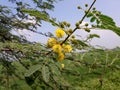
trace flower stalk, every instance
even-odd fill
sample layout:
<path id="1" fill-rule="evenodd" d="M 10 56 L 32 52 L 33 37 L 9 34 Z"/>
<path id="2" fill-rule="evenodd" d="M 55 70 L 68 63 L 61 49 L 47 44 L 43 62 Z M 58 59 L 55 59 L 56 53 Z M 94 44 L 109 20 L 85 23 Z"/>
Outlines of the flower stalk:
<path id="1" fill-rule="evenodd" d="M 81 24 L 89 12 L 95 3 L 97 1 L 95 0 L 93 2 L 85 14 L 80 21 L 80 25 Z M 73 31 L 72 31 L 70 35 L 69 34 L 61 44 L 62 45 L 66 42 L 73 33 L 78 29 L 80 29 L 80 27 L 75 27 Z"/>

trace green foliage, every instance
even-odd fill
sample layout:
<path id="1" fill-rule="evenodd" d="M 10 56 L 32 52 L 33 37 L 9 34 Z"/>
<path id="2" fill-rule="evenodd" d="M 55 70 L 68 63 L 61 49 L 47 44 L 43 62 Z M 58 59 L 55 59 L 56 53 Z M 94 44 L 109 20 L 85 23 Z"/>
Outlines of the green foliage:
<path id="1" fill-rule="evenodd" d="M 87 37 L 90 39 L 95 38 L 100 38 L 100 36 L 96 34 L 91 34 Z"/>
<path id="2" fill-rule="evenodd" d="M 38 7 L 44 10 L 46 9 L 51 10 L 55 7 L 54 6 L 53 3 L 57 0 L 45 0 L 47 1 L 41 0 L 33 0 L 34 3 L 37 4 Z"/>
<path id="3" fill-rule="evenodd" d="M 90 22 L 94 22 L 96 19 L 97 18 L 93 16 L 90 21 Z"/>
<path id="4" fill-rule="evenodd" d="M 101 21 L 101 25 L 97 27 L 99 28 L 111 30 L 116 33 L 116 34 L 120 36 L 120 28 L 115 25 L 115 23 L 111 17 L 101 14 L 99 17 L 100 21 Z"/>
<path id="5" fill-rule="evenodd" d="M 31 16 L 32 16 L 36 17 L 39 21 L 39 18 L 41 20 L 48 21 L 48 15 L 39 11 L 35 10 L 22 9 L 21 11 L 27 13 Z"/>
<path id="6" fill-rule="evenodd" d="M 107 27 L 111 26 L 115 27 L 116 26 L 115 23 L 111 17 L 101 14 L 99 17 L 99 18 L 101 21 L 102 25 L 109 26 Z"/>
<path id="7" fill-rule="evenodd" d="M 28 77 L 30 76 L 37 71 L 40 70 L 41 66 L 42 65 L 34 65 L 30 67 L 30 69 L 26 71 L 25 76 Z"/>
<path id="8" fill-rule="evenodd" d="M 103 29 L 111 30 L 116 33 L 116 34 L 120 36 L 120 27 L 116 26 L 116 24 L 112 18 L 106 15 L 102 14 L 98 11 L 94 11 L 96 12 L 92 11 L 88 13 L 87 18 L 90 18 L 90 22 L 92 23 L 96 21 L 96 24 L 98 25 L 94 25 L 94 28 L 98 28 Z M 97 14 L 98 14 L 98 15 L 97 16 Z"/>
<path id="9" fill-rule="evenodd" d="M 47 66 L 43 65 L 42 70 L 42 75 L 43 79 L 45 82 L 49 82 L 50 74 L 49 68 Z"/>
<path id="10" fill-rule="evenodd" d="M 16 36 L 15 38 L 10 32 L 11 30 L 15 30 L 17 31 L 19 29 L 26 29 L 31 31 L 36 32 L 37 27 L 40 26 L 42 21 L 46 21 L 52 24 L 56 25 L 55 21 L 52 19 L 50 19 L 50 17 L 48 13 L 48 10 L 53 10 L 54 6 L 53 4 L 58 0 L 45 0 L 47 1 L 41 0 L 31 0 L 31 2 L 34 2 L 32 6 L 31 6 L 29 2 L 27 3 L 24 1 L 20 2 L 22 1 L 16 0 L 8 0 L 11 2 L 13 2 L 9 4 L 12 4 L 13 3 L 13 8 L 12 8 L 8 6 L 1 6 L 0 4 L 0 41 L 4 41 L 3 42 L 7 40 L 10 41 L 12 41 L 13 37 L 12 39 L 13 36 L 15 40 L 16 40 L 21 42 L 25 40 L 25 38 L 19 37 Z M 34 22 L 28 22 L 32 20 Z M 43 33 L 38 33 L 41 34 Z M 18 39 L 19 38 L 21 39 Z"/>
<path id="11" fill-rule="evenodd" d="M 84 48 L 89 47 L 89 45 L 85 42 L 81 40 L 77 39 L 72 41 L 72 45 L 74 48 L 75 49 L 80 50 Z"/>
<path id="12" fill-rule="evenodd" d="M 27 44 L 9 43 L 5 45 L 6 44 L 1 43 L 0 45 L 0 49 L 4 49 L 9 47 L 10 48 L 14 48 L 12 52 L 16 50 L 16 51 L 23 50 L 23 55 L 30 55 L 26 57 L 21 57 L 22 60 L 18 61 L 10 62 L 4 62 L 9 64 L 9 69 L 5 68 L 1 62 L 0 67 L 1 71 L 0 74 L 2 81 L 1 79 L 1 88 L 6 88 L 7 83 L 3 83 L 5 78 L 6 81 L 8 79 L 5 77 L 9 77 L 9 87 L 20 90 L 24 90 L 24 88 L 27 88 L 27 90 L 34 90 L 32 89 L 41 90 L 45 90 L 49 88 L 50 90 L 54 89 L 59 90 L 59 89 L 70 90 L 79 90 L 83 89 L 87 90 L 94 89 L 96 90 L 103 89 L 105 90 L 112 89 L 118 90 L 120 88 L 119 86 L 120 80 L 119 76 L 120 64 L 120 59 L 119 55 L 120 53 L 120 49 L 118 48 L 117 48 L 113 50 L 100 50 L 95 49 L 83 53 L 79 53 L 75 52 L 71 54 L 68 54 L 66 58 L 63 62 L 58 62 L 54 61 L 54 59 L 44 56 L 43 55 L 47 48 L 45 48 L 39 44 L 32 44 L 34 45 Z M 61 67 L 61 63 L 62 63 L 66 64 L 64 68 Z M 5 72 L 9 73 L 5 75 L 4 72 Z"/>
<path id="13" fill-rule="evenodd" d="M 119 56 L 115 57 L 120 53 L 117 51 L 108 51 L 98 50 L 94 50 L 92 51 L 81 54 L 76 54 L 76 58 L 71 57 L 71 63 L 70 63 L 68 67 L 67 65 L 65 69 L 71 70 L 70 71 L 69 76 L 71 77 L 68 77 L 68 74 L 67 76 L 69 79 L 74 78 L 72 85 L 77 89 L 74 90 L 84 90 L 82 89 L 89 90 L 93 89 L 95 90 L 99 90 L 100 88 L 105 90 L 110 89 L 117 89 L 120 87 L 116 85 L 119 84 L 120 77 L 119 79 L 118 77 L 118 81 L 115 81 L 117 84 L 113 84 L 111 80 L 112 78 L 112 77 L 111 73 L 115 73 L 117 74 L 114 76 L 117 77 L 116 75 L 119 75 L 119 69 L 115 67 L 118 65 L 120 65 L 119 58 Z M 114 60 L 112 59 L 116 59 L 114 63 L 115 64 L 110 65 L 110 63 Z M 102 79 L 102 86 L 100 80 Z M 108 87 L 112 85 L 114 87 Z M 118 72 L 117 73 L 116 72 L 117 69 Z M 70 59 L 70 58 L 68 59 L 69 61 Z M 65 73 L 67 74 L 69 73 Z M 73 78 L 72 76 L 73 74 Z M 72 69 L 73 68 L 75 69 Z"/>
<path id="14" fill-rule="evenodd" d="M 100 38 L 100 36 L 96 34 L 90 34 L 86 40 L 80 40 L 75 38 L 71 36 L 77 29 L 83 29 L 89 33 L 90 29 L 86 23 L 84 28 L 79 27 L 85 17 L 90 18 L 91 23 L 95 24 L 94 28 L 111 29 L 120 36 L 119 26 L 118 28 L 112 18 L 102 14 L 94 8 L 90 11 L 88 11 L 92 8 L 85 10 L 85 15 L 80 21 L 75 24 L 76 25 L 75 29 L 70 29 L 70 23 L 65 21 L 58 24 L 54 18 L 51 19 L 46 10 L 52 10 L 54 7 L 53 3 L 57 0 L 31 0 L 35 3 L 35 8 L 30 6 L 29 4 L 22 2 L 17 1 L 19 0 L 8 0 L 16 4 L 17 8 L 15 13 L 10 10 L 6 7 L 0 6 L 0 58 L 0 90 L 93 90 L 119 90 L 120 86 L 120 47 L 112 50 L 108 50 L 98 49 L 91 48 L 87 42 L 90 39 L 96 38 Z M 58 52 L 57 54 L 52 52 L 52 48 L 48 48 L 47 45 L 42 44 L 38 43 L 30 43 L 26 41 L 22 42 L 19 41 L 19 38 L 13 40 L 13 37 L 8 41 L 9 37 L 5 38 L 8 36 L 14 36 L 9 32 L 13 29 L 27 29 L 33 31 L 33 29 L 40 25 L 42 20 L 50 23 L 54 26 L 57 26 L 61 28 L 65 31 L 67 37 L 63 40 L 60 40 L 63 38 L 59 38 L 57 44 L 60 43 L 60 47 L 64 44 L 69 44 L 73 47 L 73 52 L 69 53 L 62 53 L 66 56 L 64 61 L 59 62 L 55 59 L 58 57 Z M 25 23 L 24 20 L 29 20 L 27 16 L 33 16 L 35 23 Z M 80 52 L 78 51 L 85 48 L 86 52 Z M 56 38 L 53 34 L 49 33 L 49 36 Z M 85 4 L 85 7 L 88 7 L 88 4 Z M 80 6 L 78 9 L 82 9 Z M 94 0 L 93 5 L 96 0 Z M 4 43 L 3 41 L 4 38 Z"/>

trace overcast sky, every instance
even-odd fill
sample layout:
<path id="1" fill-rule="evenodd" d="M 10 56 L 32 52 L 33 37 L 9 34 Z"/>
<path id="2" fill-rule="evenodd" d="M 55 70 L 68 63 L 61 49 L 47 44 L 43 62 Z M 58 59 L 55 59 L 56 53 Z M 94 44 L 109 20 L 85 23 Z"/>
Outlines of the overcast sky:
<path id="1" fill-rule="evenodd" d="M 50 16 L 58 18 L 57 19 L 57 21 L 67 21 L 71 23 L 73 29 L 74 27 L 75 22 L 79 21 L 82 17 L 83 16 L 83 12 L 79 11 L 77 8 L 78 4 L 79 5 L 83 7 L 84 7 L 84 4 L 88 3 L 89 5 L 91 4 L 93 0 L 63 0 L 63 1 L 56 3 L 55 2 L 55 6 L 54 10 L 49 12 Z M 97 0 L 96 4 L 95 2 L 95 7 L 104 14 L 108 15 L 113 18 L 117 25 L 120 26 L 120 10 L 119 8 L 120 4 L 120 0 Z M 100 34 L 101 38 L 99 39 L 93 39 L 91 44 L 94 45 L 98 45 L 103 46 L 107 48 L 113 48 L 117 46 L 120 46 L 120 37 L 119 37 L 114 33 L 111 31 L 106 31 L 94 30 L 90 33 L 95 33 Z M 30 39 L 32 41 L 46 42 L 48 40 L 45 37 L 37 34 L 32 34 L 27 32 L 28 33 L 26 34 L 29 40 Z M 42 27 L 38 29 L 39 31 L 46 32 L 54 32 L 57 27 L 53 27 L 51 24 L 45 23 L 43 21 Z M 77 35 L 79 33 L 80 35 L 84 37 L 88 34 L 83 31 L 77 31 Z M 0 0 L 0 3 L 7 4 L 7 0 Z M 20 0 L 23 1 L 31 1 L 29 0 Z M 23 32 L 21 33 L 24 33 L 27 31 Z M 87 22 L 87 20 L 84 21 Z"/>

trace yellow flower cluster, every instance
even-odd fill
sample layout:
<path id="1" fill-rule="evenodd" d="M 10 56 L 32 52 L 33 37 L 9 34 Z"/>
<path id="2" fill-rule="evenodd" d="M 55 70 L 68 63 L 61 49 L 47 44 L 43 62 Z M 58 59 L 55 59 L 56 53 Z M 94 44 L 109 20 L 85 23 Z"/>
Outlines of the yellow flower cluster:
<path id="1" fill-rule="evenodd" d="M 62 69 L 66 66 L 63 64 L 61 64 Z"/>
<path id="2" fill-rule="evenodd" d="M 62 61 L 64 58 L 64 54 L 66 53 L 70 53 L 72 51 L 72 47 L 69 45 L 62 45 L 62 46 L 59 44 L 57 44 L 52 47 L 53 52 L 54 52 L 58 54 L 58 58 L 57 59 L 58 61 Z"/>
<path id="3" fill-rule="evenodd" d="M 59 28 L 55 31 L 56 37 L 61 38 L 65 35 L 64 29 L 63 31 L 61 28 Z"/>
<path id="4" fill-rule="evenodd" d="M 57 40 L 54 38 L 49 38 L 47 44 L 49 48 L 53 47 L 56 43 L 57 45 Z"/>
<path id="5" fill-rule="evenodd" d="M 60 53 L 61 53 L 62 49 L 61 45 L 57 44 L 52 47 L 53 51 L 53 52 Z"/>
<path id="6" fill-rule="evenodd" d="M 64 58 L 64 54 L 62 52 L 62 46 L 59 44 L 57 44 L 52 47 L 53 52 L 57 53 L 58 55 L 57 61 L 58 59 L 58 61 L 62 61 Z"/>
<path id="7" fill-rule="evenodd" d="M 64 53 L 70 53 L 72 51 L 72 47 L 69 45 L 62 45 L 62 46 L 59 44 L 57 44 L 52 47 L 53 52 L 57 53 L 58 55 L 58 56 L 57 60 L 60 61 L 64 59 Z"/>
<path id="8" fill-rule="evenodd" d="M 57 60 L 60 61 L 64 60 L 64 55 L 61 51 L 59 54 L 58 52 L 58 56 Z"/>
<path id="9" fill-rule="evenodd" d="M 70 53 L 72 51 L 72 47 L 69 45 L 63 45 L 64 52 L 66 53 Z"/>
<path id="10" fill-rule="evenodd" d="M 57 60 L 60 61 L 64 60 L 65 54 L 66 53 L 70 53 L 72 51 L 72 47 L 69 45 L 61 45 L 59 41 L 57 39 L 53 38 L 49 38 L 47 44 L 47 46 L 53 50 L 53 52 L 57 53 L 58 55 Z M 55 31 L 56 37 L 61 38 L 65 35 L 65 32 L 61 29 L 59 28 Z"/>

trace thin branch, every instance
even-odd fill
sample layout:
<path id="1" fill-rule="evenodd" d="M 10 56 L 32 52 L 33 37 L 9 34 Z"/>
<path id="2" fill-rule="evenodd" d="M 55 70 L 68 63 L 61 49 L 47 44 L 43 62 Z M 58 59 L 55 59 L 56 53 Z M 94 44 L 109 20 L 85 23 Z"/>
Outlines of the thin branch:
<path id="1" fill-rule="evenodd" d="M 29 29 L 31 31 L 35 33 L 36 33 L 47 37 L 51 37 L 50 35 L 47 34 L 47 33 L 38 32 L 32 29 Z M 54 37 L 52 36 L 52 37 Z"/>
<path id="2" fill-rule="evenodd" d="M 97 1 L 95 0 L 93 2 L 85 14 L 80 21 L 81 21 L 81 24 L 85 18 L 95 3 Z M 74 32 L 78 29 L 80 28 L 76 27 L 75 28 L 71 34 L 67 36 L 63 42 L 62 41 L 61 45 L 65 43 Z"/>
<path id="3" fill-rule="evenodd" d="M 81 20 L 81 24 L 85 18 L 95 3 L 97 1 L 95 0 L 93 2 L 86 13 L 85 14 Z M 65 38 L 65 40 L 59 45 L 63 45 L 69 38 L 77 29 L 80 29 L 77 27 L 75 27 L 72 33 Z M 48 51 L 50 52 L 46 53 L 46 55 L 48 55 L 53 51 Z"/>

